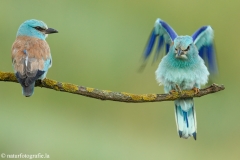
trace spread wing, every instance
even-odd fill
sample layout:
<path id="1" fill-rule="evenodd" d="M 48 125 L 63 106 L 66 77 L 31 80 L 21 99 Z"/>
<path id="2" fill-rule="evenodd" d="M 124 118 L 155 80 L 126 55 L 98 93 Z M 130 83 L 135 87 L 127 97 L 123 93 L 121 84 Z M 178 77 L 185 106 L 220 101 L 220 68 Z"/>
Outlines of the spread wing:
<path id="1" fill-rule="evenodd" d="M 21 38 L 17 38 L 12 48 L 12 62 L 15 73 L 16 76 L 19 82 L 23 86 L 28 86 L 35 82 L 37 79 L 41 78 L 45 78 L 44 75 L 47 71 L 48 69 L 51 65 L 51 57 L 50 50 L 48 44 L 44 41 L 39 39 L 33 38 L 31 38 L 31 40 L 22 39 L 25 37 L 19 37 Z"/>
<path id="2" fill-rule="evenodd" d="M 212 26 L 204 26 L 200 28 L 199 28 L 192 36 L 194 43 L 197 47 L 199 51 L 199 54 L 204 60 L 209 69 L 210 73 L 216 74 L 218 71 L 216 57 L 215 51 L 213 37 L 214 39 L 214 33 L 212 28 L 210 27 Z"/>
<path id="3" fill-rule="evenodd" d="M 169 49 L 169 48 L 171 44 L 178 35 L 177 34 L 167 23 L 162 20 L 158 18 L 155 23 L 154 27 L 152 31 L 146 46 L 144 54 L 144 60 L 147 60 L 150 55 L 151 55 L 152 51 L 153 48 L 157 38 L 159 38 L 158 40 L 156 52 L 153 61 L 156 61 L 159 55 L 161 49 L 162 49 L 165 43 L 166 50 L 166 54 L 168 53 Z"/>

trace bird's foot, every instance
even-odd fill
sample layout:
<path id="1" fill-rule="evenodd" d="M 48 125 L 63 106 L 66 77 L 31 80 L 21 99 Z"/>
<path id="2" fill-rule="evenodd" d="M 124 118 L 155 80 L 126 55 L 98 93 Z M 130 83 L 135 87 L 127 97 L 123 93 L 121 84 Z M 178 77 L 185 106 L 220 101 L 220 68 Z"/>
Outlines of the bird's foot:
<path id="1" fill-rule="evenodd" d="M 171 90 L 170 89 L 169 94 L 174 94 L 179 92 L 175 90 Z"/>
<path id="2" fill-rule="evenodd" d="M 176 83 L 175 87 L 176 85 L 176 90 L 181 93 L 182 93 L 182 91 L 178 85 Z"/>
<path id="3" fill-rule="evenodd" d="M 171 94 L 178 93 L 182 94 L 182 91 L 178 85 L 176 83 L 175 88 L 175 90 L 170 90 L 169 93 Z"/>
<path id="4" fill-rule="evenodd" d="M 200 90 L 198 90 L 200 89 L 195 87 L 192 89 L 194 92 L 194 94 L 198 94 Z"/>

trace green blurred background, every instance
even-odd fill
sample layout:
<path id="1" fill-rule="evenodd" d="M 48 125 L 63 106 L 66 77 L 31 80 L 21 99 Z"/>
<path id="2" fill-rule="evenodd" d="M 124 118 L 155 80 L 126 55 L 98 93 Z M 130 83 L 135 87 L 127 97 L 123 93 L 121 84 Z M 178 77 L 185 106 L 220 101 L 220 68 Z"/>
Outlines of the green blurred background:
<path id="1" fill-rule="evenodd" d="M 240 26 L 239 11 L 240 1 L 211 1 L 207 0 L 197 1 L 188 0 L 182 1 L 177 0 L 169 1 L 152 0 L 146 1 L 109 0 L 101 1 L 90 0 L 70 1 L 26 1 L 0 0 L 0 51 L 1 55 L 0 64 L 0 71 L 12 71 L 10 52 L 11 46 L 15 38 L 18 27 L 24 21 L 32 18 L 42 20 L 50 27 L 59 30 L 59 34 L 50 35 L 47 40 L 51 48 L 53 60 L 53 65 L 48 74 L 48 78 L 95 88 L 134 93 L 163 93 L 163 86 L 159 87 L 155 80 L 155 73 L 158 63 L 152 66 L 150 62 L 142 74 L 137 72 L 141 64 L 141 57 L 147 40 L 156 18 L 161 18 L 171 25 L 179 35 L 190 35 L 203 25 L 211 25 L 215 32 L 215 39 L 220 73 L 214 82 L 225 85 L 226 90 L 210 95 L 195 99 L 198 125 L 198 141 L 181 139 L 177 135 L 175 122 L 173 102 L 149 103 L 135 104 L 96 100 L 85 97 L 51 90 L 43 88 L 35 88 L 35 94 L 30 98 L 25 98 L 21 93 L 21 88 L 19 84 L 13 83 L 0 82 L 0 153 L 13 154 L 29 154 L 48 153 L 53 160 L 79 159 L 90 160 L 144 160 L 167 159 L 182 159 L 186 160 L 201 159 L 207 160 L 218 159 L 240 159 L 240 124 L 239 71 L 239 30 Z"/>

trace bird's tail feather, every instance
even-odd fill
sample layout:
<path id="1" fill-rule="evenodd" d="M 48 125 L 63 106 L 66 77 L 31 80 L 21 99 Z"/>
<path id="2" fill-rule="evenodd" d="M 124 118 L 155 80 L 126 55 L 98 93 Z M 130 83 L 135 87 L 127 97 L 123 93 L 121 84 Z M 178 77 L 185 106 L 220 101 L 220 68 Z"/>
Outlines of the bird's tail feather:
<path id="1" fill-rule="evenodd" d="M 189 99 L 180 99 L 175 101 L 175 115 L 178 132 L 180 138 L 184 138 L 186 139 L 192 136 L 193 136 L 196 141 L 197 128 L 196 115 L 194 107 L 194 103 L 192 98 Z"/>
<path id="2" fill-rule="evenodd" d="M 28 86 L 22 86 L 22 93 L 24 96 L 29 97 L 33 94 L 34 90 L 35 82 L 34 82 Z"/>

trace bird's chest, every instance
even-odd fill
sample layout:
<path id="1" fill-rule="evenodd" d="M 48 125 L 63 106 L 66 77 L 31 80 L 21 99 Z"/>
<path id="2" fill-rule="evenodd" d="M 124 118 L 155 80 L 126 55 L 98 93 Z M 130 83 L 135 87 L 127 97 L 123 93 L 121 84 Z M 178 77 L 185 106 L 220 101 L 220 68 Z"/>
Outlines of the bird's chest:
<path id="1" fill-rule="evenodd" d="M 189 89 L 193 88 L 193 87 L 197 81 L 198 77 L 198 76 L 194 70 L 190 69 L 175 68 L 171 68 L 163 75 L 164 81 L 164 85 L 173 85 L 173 86 L 177 85 L 182 89 Z"/>
<path id="2" fill-rule="evenodd" d="M 208 74 L 208 72 L 204 64 L 199 63 L 191 64 L 193 65 L 190 64 L 186 66 L 176 65 L 174 67 L 172 63 L 167 63 L 164 61 L 162 62 L 161 62 L 157 70 L 156 71 L 156 78 L 159 83 L 164 85 L 166 93 L 167 92 L 175 88 L 176 84 L 177 85 L 183 90 L 188 90 L 193 88 L 194 87 L 200 87 L 200 85 L 206 83 Z"/>
<path id="3" fill-rule="evenodd" d="M 170 68 L 165 72 L 164 76 L 167 81 L 175 83 L 179 85 L 183 83 L 191 83 L 191 82 L 195 81 L 195 79 L 199 76 L 197 75 L 196 74 L 196 69 L 190 68 Z"/>

